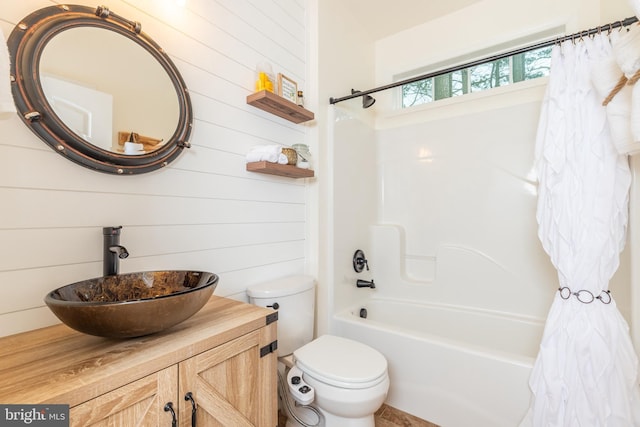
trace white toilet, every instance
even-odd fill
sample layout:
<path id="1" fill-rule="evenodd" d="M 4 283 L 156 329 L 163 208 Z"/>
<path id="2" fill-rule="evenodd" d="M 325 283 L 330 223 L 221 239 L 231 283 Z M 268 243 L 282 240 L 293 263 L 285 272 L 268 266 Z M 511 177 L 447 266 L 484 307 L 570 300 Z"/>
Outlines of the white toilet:
<path id="1" fill-rule="evenodd" d="M 247 291 L 251 303 L 265 307 L 270 307 L 278 311 L 278 346 L 280 371 L 285 373 L 289 398 L 295 400 L 296 405 L 288 405 L 294 414 L 288 413 L 287 427 L 322 425 L 329 427 L 374 427 L 374 413 L 384 403 L 389 387 L 387 362 L 383 355 L 367 345 L 338 336 L 324 335 L 313 341 L 315 295 L 313 278 L 309 276 L 291 276 L 250 287 Z M 300 405 L 310 405 L 319 410 L 325 423 L 318 423 L 318 418 L 308 409 Z"/>

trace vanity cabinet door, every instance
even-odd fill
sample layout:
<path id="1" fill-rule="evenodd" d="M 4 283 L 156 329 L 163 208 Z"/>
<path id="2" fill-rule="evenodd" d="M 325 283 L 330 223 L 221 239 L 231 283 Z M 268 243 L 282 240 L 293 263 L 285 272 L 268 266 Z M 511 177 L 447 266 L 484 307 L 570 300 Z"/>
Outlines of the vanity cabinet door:
<path id="1" fill-rule="evenodd" d="M 173 366 L 135 381 L 77 406 L 70 408 L 70 423 L 71 427 L 106 426 L 146 426 L 150 427 L 165 426 L 171 426 L 172 414 L 163 410 L 167 402 L 173 402 L 176 415 L 178 405 L 176 389 L 178 370 L 178 366 Z"/>
<path id="2" fill-rule="evenodd" d="M 180 363 L 179 368 L 180 412 L 180 427 L 191 427 L 192 402 L 184 397 L 190 392 L 195 402 L 197 409 L 196 416 L 197 426 L 215 427 L 220 426 L 248 427 L 255 426 L 261 427 L 277 425 L 277 351 L 268 351 L 276 337 L 276 322 L 235 339 Z"/>

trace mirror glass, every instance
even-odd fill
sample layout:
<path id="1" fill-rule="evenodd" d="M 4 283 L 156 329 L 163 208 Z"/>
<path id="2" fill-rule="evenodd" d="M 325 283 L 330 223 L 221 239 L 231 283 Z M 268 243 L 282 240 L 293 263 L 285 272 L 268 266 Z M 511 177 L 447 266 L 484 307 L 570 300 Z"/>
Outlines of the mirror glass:
<path id="1" fill-rule="evenodd" d="M 128 140 L 131 133 L 135 133 L 145 141 L 143 149 L 145 153 L 159 148 L 170 139 L 178 124 L 179 114 L 178 96 L 168 75 L 157 60 L 142 47 L 117 33 L 99 28 L 79 27 L 60 32 L 48 42 L 42 52 L 39 66 L 41 83 L 44 94 L 56 115 L 77 135 L 88 142 L 105 150 L 121 153 L 125 152 L 124 142 Z M 128 144 L 127 154 L 132 154 L 132 150 Z"/>
<path id="2" fill-rule="evenodd" d="M 94 8 L 78 5 L 56 5 L 37 10 L 20 21 L 8 38 L 13 96 L 22 121 L 55 151 L 78 164 L 100 172 L 123 175 L 149 172 L 163 167 L 175 160 L 183 149 L 191 146 L 188 141 L 192 126 L 191 101 L 182 77 L 171 60 L 155 41 L 142 31 L 142 26 L 110 11 L 104 5 Z"/>

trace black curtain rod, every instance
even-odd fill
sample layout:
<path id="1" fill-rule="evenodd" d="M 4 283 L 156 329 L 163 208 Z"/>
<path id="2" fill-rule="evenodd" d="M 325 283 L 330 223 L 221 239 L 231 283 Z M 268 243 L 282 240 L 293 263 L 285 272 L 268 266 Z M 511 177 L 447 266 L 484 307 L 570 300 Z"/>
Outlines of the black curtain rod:
<path id="1" fill-rule="evenodd" d="M 476 60 L 437 71 L 428 73 L 382 86 L 364 91 L 360 91 L 343 97 L 335 98 L 331 97 L 329 103 L 334 104 L 351 99 L 390 89 L 404 85 L 462 70 L 467 68 L 502 59 L 509 57 L 567 41 L 581 38 L 605 31 L 610 31 L 618 28 L 625 27 L 634 23 L 638 22 L 638 18 L 633 16 L 620 21 L 569 35 L 527 46 L 507 52 Z"/>

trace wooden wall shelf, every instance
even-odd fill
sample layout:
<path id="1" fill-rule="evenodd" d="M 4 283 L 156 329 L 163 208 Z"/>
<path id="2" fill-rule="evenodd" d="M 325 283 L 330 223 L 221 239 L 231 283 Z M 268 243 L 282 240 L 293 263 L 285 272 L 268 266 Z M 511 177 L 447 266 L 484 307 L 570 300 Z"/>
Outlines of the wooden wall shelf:
<path id="1" fill-rule="evenodd" d="M 269 91 L 263 90 L 247 96 L 247 104 L 251 105 L 297 124 L 312 120 L 314 119 L 314 113 L 288 100 Z"/>
<path id="2" fill-rule="evenodd" d="M 308 178 L 314 176 L 314 171 L 310 169 L 304 169 L 291 165 L 285 165 L 263 161 L 258 162 L 251 162 L 246 164 L 246 170 L 248 171 L 294 178 Z"/>

